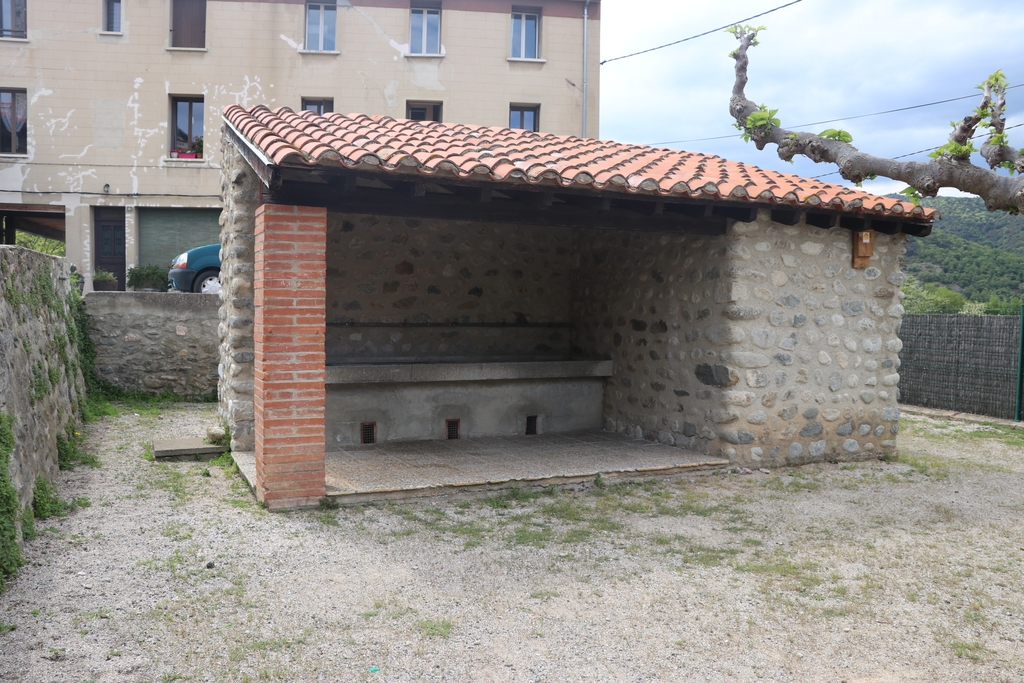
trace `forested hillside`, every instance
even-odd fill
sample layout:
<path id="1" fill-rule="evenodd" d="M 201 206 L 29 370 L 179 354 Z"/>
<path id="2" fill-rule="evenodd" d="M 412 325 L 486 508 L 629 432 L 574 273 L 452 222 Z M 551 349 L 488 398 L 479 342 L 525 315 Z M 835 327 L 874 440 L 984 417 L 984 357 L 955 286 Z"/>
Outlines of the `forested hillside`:
<path id="1" fill-rule="evenodd" d="M 1021 298 L 1024 279 L 1024 217 L 988 211 L 980 198 L 939 198 L 923 200 L 924 205 L 938 209 L 942 215 L 931 235 L 924 238 L 910 238 L 905 269 L 925 285 L 942 286 L 961 292 L 970 300 L 988 302 L 993 295 L 1002 299 Z"/>

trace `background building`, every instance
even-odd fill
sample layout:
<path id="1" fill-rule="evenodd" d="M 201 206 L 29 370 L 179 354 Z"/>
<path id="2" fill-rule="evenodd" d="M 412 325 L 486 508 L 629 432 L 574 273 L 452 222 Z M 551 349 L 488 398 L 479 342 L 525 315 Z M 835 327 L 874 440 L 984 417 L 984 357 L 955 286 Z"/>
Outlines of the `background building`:
<path id="1" fill-rule="evenodd" d="M 134 265 L 167 265 L 179 251 L 218 240 L 220 204 L 220 110 L 231 104 L 364 113 L 495 126 L 526 127 L 549 133 L 598 136 L 599 0 L 535 0 L 526 8 L 501 0 L 327 0 L 320 2 L 281 0 L 0 0 L 0 209 L 11 242 L 14 228 L 67 240 L 67 256 L 89 278 L 98 267 L 116 273 L 123 283 L 125 269 Z M 584 9 L 589 13 L 587 108 L 584 104 Z"/>

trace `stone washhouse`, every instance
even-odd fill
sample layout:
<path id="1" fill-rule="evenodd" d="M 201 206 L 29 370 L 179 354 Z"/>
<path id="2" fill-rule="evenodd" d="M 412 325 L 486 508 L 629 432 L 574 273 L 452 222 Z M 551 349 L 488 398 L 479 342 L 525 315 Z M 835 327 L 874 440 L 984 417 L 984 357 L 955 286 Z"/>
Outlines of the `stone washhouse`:
<path id="1" fill-rule="evenodd" d="M 371 442 L 399 447 L 407 442 L 604 430 L 756 467 L 876 456 L 895 446 L 899 414 L 897 395 L 905 235 L 928 235 L 935 212 L 887 198 L 695 153 L 489 127 L 232 106 L 224 110 L 220 399 L 235 453 L 254 451 L 256 494 L 271 509 L 315 505 L 325 494 L 325 454 Z M 372 457 L 387 458 L 388 448 L 376 448 Z"/>

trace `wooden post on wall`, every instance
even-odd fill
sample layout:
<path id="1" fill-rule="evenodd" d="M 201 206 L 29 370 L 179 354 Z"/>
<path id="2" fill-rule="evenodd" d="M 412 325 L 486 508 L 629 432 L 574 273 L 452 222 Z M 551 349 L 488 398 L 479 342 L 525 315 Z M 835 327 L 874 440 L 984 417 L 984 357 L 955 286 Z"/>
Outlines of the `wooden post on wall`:
<path id="1" fill-rule="evenodd" d="M 852 267 L 856 269 L 863 269 L 869 266 L 870 259 L 873 254 L 873 250 L 875 238 L 875 231 L 870 229 L 868 230 L 853 232 L 853 252 Z"/>

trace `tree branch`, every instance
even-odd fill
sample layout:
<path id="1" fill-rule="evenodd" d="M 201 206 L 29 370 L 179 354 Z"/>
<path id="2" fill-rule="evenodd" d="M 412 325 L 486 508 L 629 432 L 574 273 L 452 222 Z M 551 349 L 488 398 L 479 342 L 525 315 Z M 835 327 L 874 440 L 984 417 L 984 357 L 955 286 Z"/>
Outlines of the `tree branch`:
<path id="1" fill-rule="evenodd" d="M 787 162 L 800 154 L 818 163 L 836 163 L 840 176 L 857 184 L 876 175 L 904 182 L 925 196 L 933 197 L 945 186 L 980 196 L 990 211 L 1003 210 L 1015 213 L 1024 210 L 1024 176 L 1007 176 L 971 163 L 969 152 L 964 153 L 978 127 L 988 118 L 992 133 L 980 151 L 992 168 L 1009 165 L 1019 173 L 1024 172 L 1024 155 L 1009 147 L 1004 133 L 1005 81 L 998 72 L 986 84 L 981 106 L 954 126 L 949 143 L 938 149 L 939 156 L 927 162 L 904 162 L 863 153 L 850 143 L 805 132 L 790 131 L 778 125 L 777 120 L 763 114 L 768 111 L 746 98 L 745 89 L 748 81 L 749 47 L 756 46 L 758 29 L 747 27 L 734 27 L 731 31 L 739 41 L 739 48 L 731 55 L 735 61 L 735 80 L 728 109 L 738 126 L 761 151 L 769 143 L 776 143 L 778 156 Z"/>

